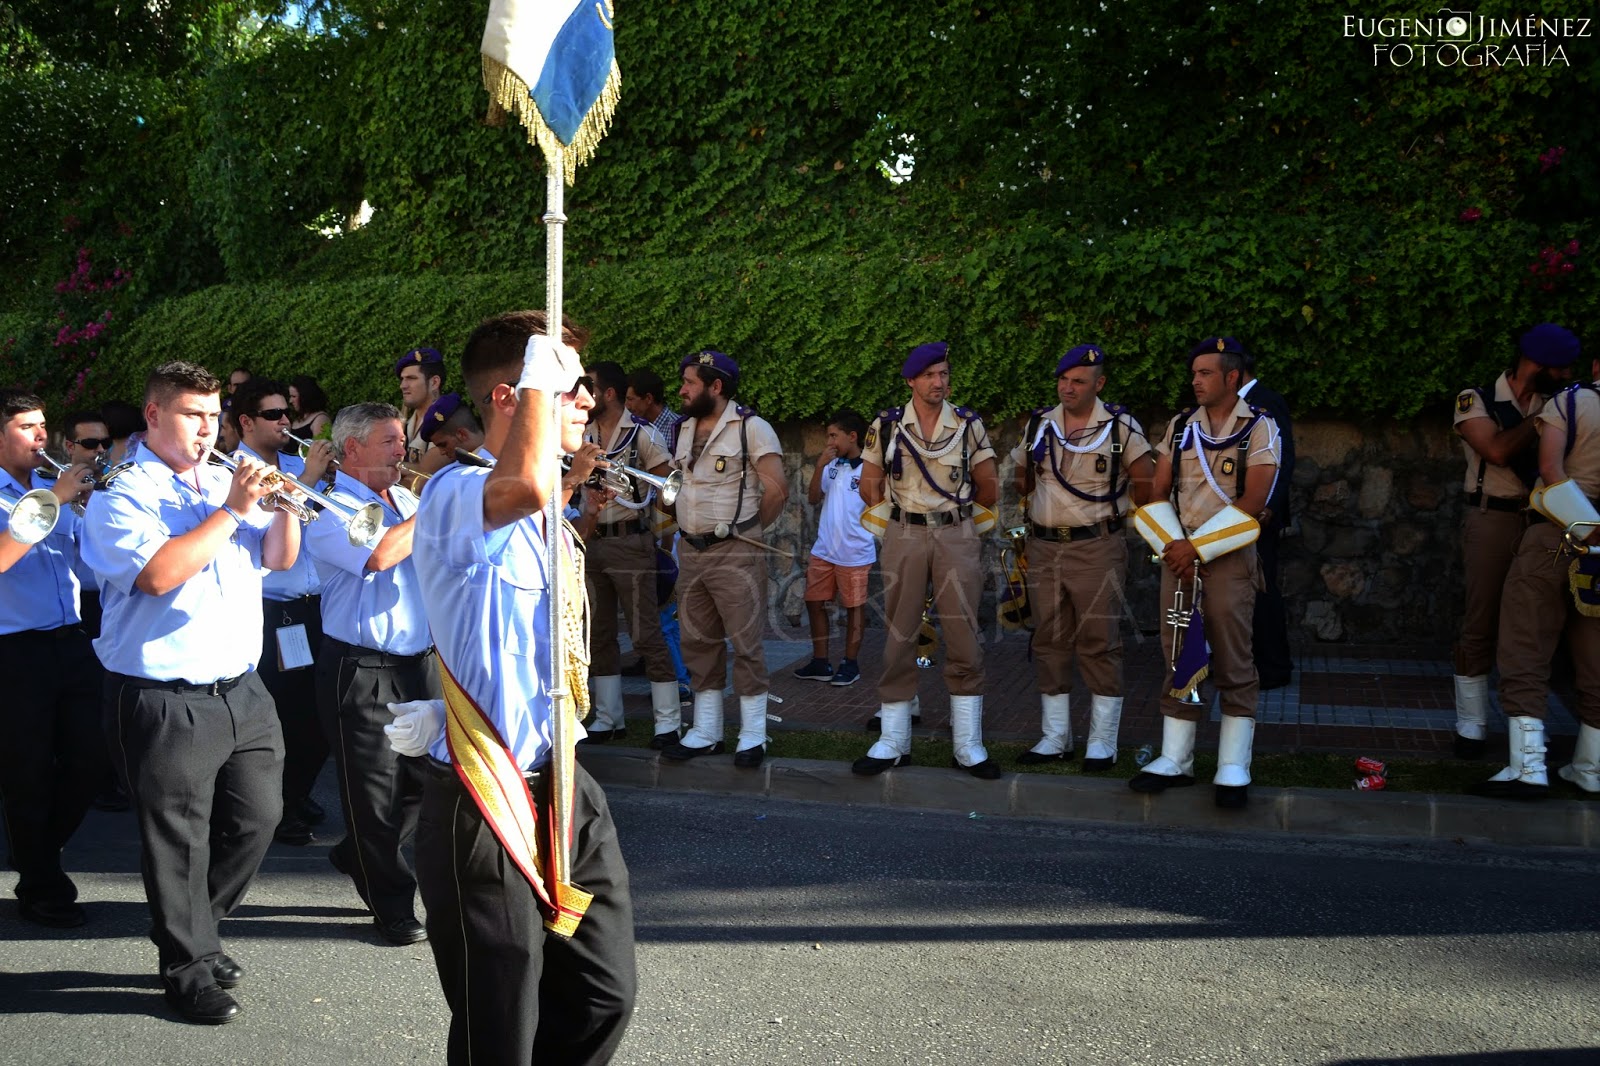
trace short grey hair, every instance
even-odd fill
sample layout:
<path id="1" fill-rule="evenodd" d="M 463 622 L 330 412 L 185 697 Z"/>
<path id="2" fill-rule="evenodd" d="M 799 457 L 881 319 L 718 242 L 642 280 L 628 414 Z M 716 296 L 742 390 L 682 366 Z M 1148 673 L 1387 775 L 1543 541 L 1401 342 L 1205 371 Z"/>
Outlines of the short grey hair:
<path id="1" fill-rule="evenodd" d="M 386 403 L 369 402 L 348 406 L 339 410 L 332 424 L 331 435 L 334 460 L 344 460 L 347 441 L 353 438 L 364 443 L 376 425 L 382 422 L 403 420 L 398 408 Z"/>

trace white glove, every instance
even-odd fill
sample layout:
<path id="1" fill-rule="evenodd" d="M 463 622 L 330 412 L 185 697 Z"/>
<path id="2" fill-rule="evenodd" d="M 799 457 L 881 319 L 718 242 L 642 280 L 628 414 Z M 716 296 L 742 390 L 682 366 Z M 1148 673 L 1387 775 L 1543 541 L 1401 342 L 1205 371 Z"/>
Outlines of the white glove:
<path id="1" fill-rule="evenodd" d="M 554 395 L 564 393 L 571 389 L 583 372 L 580 358 L 574 349 L 541 334 L 529 337 L 525 351 L 523 370 L 517 386 L 519 390 L 535 390 Z"/>
<path id="2" fill-rule="evenodd" d="M 401 703 L 390 703 L 386 705 L 396 720 L 384 727 L 391 748 L 401 755 L 415 757 L 424 756 L 444 732 L 445 718 L 444 700 L 423 700 Z"/>

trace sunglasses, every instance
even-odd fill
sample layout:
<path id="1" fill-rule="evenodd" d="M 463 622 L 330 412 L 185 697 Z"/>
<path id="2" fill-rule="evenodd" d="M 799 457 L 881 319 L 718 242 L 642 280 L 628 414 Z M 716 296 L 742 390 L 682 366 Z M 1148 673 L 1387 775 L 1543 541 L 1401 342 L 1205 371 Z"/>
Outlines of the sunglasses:
<path id="1" fill-rule="evenodd" d="M 562 394 L 562 399 L 570 401 L 575 399 L 579 390 L 587 390 L 592 398 L 596 393 L 595 379 L 591 376 L 587 374 L 577 379 L 572 387 Z M 487 406 L 493 403 L 493 391 L 482 399 L 482 403 Z M 503 382 L 506 386 L 515 389 L 517 382 Z"/>
<path id="2" fill-rule="evenodd" d="M 291 409 L 287 407 L 277 407 L 279 408 L 261 409 L 254 417 L 259 419 L 269 421 L 275 421 L 287 418 Z"/>
<path id="3" fill-rule="evenodd" d="M 113 444 L 113 438 L 109 437 L 102 438 L 82 438 L 77 440 L 67 439 L 66 443 L 75 445 L 90 450 L 109 450 Z"/>

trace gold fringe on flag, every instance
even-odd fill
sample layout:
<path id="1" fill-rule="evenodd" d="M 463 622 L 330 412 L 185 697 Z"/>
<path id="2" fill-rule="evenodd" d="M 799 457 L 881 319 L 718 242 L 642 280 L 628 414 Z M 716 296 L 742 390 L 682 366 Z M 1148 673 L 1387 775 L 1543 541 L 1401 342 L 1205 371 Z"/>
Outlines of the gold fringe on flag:
<path id="1" fill-rule="evenodd" d="M 564 146 L 541 116 L 525 82 L 502 63 L 485 55 L 482 59 L 484 85 L 491 99 L 485 122 L 491 125 L 502 125 L 506 113 L 513 114 L 524 127 L 530 144 L 540 148 L 548 164 L 561 151 L 566 185 L 574 185 L 577 167 L 589 161 L 609 127 L 620 96 L 621 71 L 614 59 L 604 88 L 584 119 L 572 143 Z"/>

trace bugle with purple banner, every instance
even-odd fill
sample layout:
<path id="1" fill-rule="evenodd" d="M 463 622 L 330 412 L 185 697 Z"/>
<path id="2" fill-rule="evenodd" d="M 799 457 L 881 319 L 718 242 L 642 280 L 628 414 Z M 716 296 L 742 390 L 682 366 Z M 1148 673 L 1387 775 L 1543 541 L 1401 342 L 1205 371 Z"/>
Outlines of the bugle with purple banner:
<path id="1" fill-rule="evenodd" d="M 1186 605 L 1182 579 L 1178 583 L 1172 604 L 1167 611 L 1166 622 L 1173 630 L 1169 695 L 1186 704 L 1200 705 L 1199 685 L 1209 675 L 1209 647 L 1206 637 L 1201 602 L 1203 587 L 1200 571 L 1200 561 L 1194 563 L 1192 593 Z"/>

